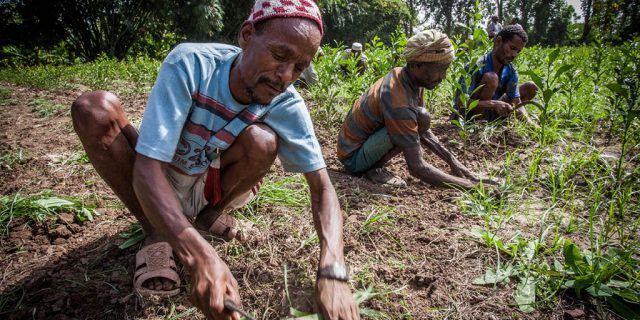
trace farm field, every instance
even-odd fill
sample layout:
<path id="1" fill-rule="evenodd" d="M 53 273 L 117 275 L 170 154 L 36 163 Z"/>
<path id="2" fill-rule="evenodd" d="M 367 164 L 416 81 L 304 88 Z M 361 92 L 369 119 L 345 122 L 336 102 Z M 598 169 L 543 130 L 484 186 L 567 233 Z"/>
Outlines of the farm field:
<path id="1" fill-rule="evenodd" d="M 347 174 L 335 156 L 336 133 L 353 100 L 392 67 L 403 65 L 398 58 L 406 40 L 401 37 L 390 47 L 375 40 L 367 45 L 371 68 L 362 76 L 341 77 L 334 62 L 341 49 L 325 46 L 325 56 L 315 62 L 321 80 L 316 86 L 301 90 L 313 119 L 317 135 L 343 210 L 346 259 L 351 269 L 351 281 L 365 319 L 637 319 L 640 315 L 640 168 L 640 136 L 638 95 L 640 54 L 637 40 L 618 47 L 527 48 L 515 62 L 523 80 L 534 80 L 541 89 L 536 104 L 528 106 L 541 127 L 532 129 L 519 122 L 493 124 L 449 121 L 451 101 L 466 61 L 471 61 L 488 50 L 488 40 L 457 42 L 458 54 L 446 82 L 425 95 L 434 133 L 469 169 L 500 181 L 499 195 L 481 187 L 467 192 L 428 186 L 411 177 L 401 156 L 394 159 L 390 168 L 409 183 L 406 189 L 385 188 Z M 141 233 L 133 218 L 92 168 L 72 127 L 68 108 L 76 97 L 88 90 L 102 89 L 117 92 L 132 123 L 138 127 L 160 61 L 144 59 L 123 62 L 103 58 L 93 63 L 66 67 L 0 69 L 0 319 L 204 319 L 188 300 L 187 273 L 182 271 L 182 294 L 168 300 L 142 299 L 133 293 L 132 276 Z M 233 214 L 239 219 L 252 221 L 258 229 L 246 242 L 212 242 L 238 281 L 245 309 L 260 319 L 314 318 L 313 290 L 319 249 L 311 215 L 309 196 L 303 176 L 286 173 L 276 162 L 255 201 Z M 425 151 L 424 158 L 439 168 L 448 169 L 438 156 Z"/>

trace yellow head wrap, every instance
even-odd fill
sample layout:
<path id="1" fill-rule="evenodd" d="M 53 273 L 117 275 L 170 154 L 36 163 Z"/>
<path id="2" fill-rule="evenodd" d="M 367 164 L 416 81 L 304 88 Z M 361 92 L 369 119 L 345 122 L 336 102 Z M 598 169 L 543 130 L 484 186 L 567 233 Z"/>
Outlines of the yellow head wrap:
<path id="1" fill-rule="evenodd" d="M 450 63 L 454 58 L 454 49 L 452 44 L 447 35 L 436 30 L 425 30 L 411 37 L 408 41 L 405 50 L 405 57 L 408 62 L 429 62 Z"/>

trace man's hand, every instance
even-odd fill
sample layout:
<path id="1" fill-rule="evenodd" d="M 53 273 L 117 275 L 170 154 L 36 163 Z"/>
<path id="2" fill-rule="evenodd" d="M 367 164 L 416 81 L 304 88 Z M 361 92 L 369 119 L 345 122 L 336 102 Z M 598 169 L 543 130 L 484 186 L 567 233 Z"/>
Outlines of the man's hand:
<path id="1" fill-rule="evenodd" d="M 498 100 L 494 100 L 493 103 L 493 108 L 496 112 L 499 115 L 503 117 L 507 117 L 511 115 L 513 111 L 513 107 L 508 103 L 503 101 Z"/>
<path id="2" fill-rule="evenodd" d="M 316 285 L 316 290 L 318 305 L 322 314 L 324 319 L 329 320 L 349 320 L 360 319 L 358 307 L 354 299 L 350 289 L 348 283 L 337 280 L 322 278 L 318 278 Z"/>
<path id="3" fill-rule="evenodd" d="M 199 262 L 195 265 L 194 269 L 189 271 L 192 275 L 191 290 L 191 300 L 204 314 L 209 320 L 230 320 L 228 319 L 240 320 L 240 315 L 234 311 L 232 315 L 226 311 L 224 307 L 224 298 L 226 297 L 233 302 L 236 306 L 241 307 L 238 291 L 238 284 L 227 266 L 219 257 L 216 256 Z"/>

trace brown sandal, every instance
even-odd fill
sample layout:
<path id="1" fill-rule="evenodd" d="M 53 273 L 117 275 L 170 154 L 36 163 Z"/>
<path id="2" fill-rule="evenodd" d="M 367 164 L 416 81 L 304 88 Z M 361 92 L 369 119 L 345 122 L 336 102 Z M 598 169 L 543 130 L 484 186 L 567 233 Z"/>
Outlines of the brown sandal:
<path id="1" fill-rule="evenodd" d="M 221 213 L 207 230 L 199 230 L 200 234 L 207 240 L 211 241 L 214 237 L 225 241 L 229 241 L 236 239 L 239 241 L 244 241 L 248 238 L 249 234 L 253 232 L 253 223 L 243 221 L 238 223 L 234 217 L 226 213 Z"/>
<path id="2" fill-rule="evenodd" d="M 222 213 L 213 223 L 209 228 L 208 231 L 211 235 L 224 239 L 226 241 L 230 241 L 236 238 L 238 231 L 236 227 L 236 223 L 235 219 L 226 213 Z"/>
<path id="3" fill-rule="evenodd" d="M 180 278 L 177 272 L 176 265 L 172 252 L 171 246 L 166 242 L 158 242 L 153 244 L 145 246 L 136 254 L 136 269 L 134 277 L 134 287 L 137 292 L 143 296 L 147 297 L 152 295 L 169 297 L 176 295 L 180 292 Z M 152 278 L 164 278 L 172 281 L 176 284 L 176 289 L 167 291 L 163 290 L 154 290 L 143 287 L 144 282 Z"/>

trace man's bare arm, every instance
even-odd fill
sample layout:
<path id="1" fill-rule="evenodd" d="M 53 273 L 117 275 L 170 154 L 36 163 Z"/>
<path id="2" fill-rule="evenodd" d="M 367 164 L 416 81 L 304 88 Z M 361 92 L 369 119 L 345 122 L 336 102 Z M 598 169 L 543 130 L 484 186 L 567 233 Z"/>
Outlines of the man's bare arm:
<path id="1" fill-rule="evenodd" d="M 471 188 L 476 184 L 467 179 L 462 178 L 450 175 L 444 172 L 424 161 L 422 157 L 422 149 L 419 145 L 401 148 L 406 160 L 410 174 L 424 182 L 436 186 L 444 186 L 453 185 L 465 188 Z"/>
<path id="2" fill-rule="evenodd" d="M 344 264 L 342 230 L 343 226 L 341 210 L 335 191 L 325 168 L 320 170 L 304 174 L 310 187 L 314 225 L 319 237 L 321 250 L 319 266 L 323 267 L 336 262 Z"/>
<path id="3" fill-rule="evenodd" d="M 187 268 L 192 279 L 192 300 L 200 309 L 208 319 L 228 319 L 229 315 L 225 314 L 223 300 L 227 295 L 236 305 L 240 305 L 237 282 L 233 277 L 225 263 L 221 260 L 212 246 L 204 240 L 183 214 L 181 206 L 174 191 L 171 187 L 166 177 L 167 164 L 157 160 L 138 154 L 133 168 L 133 184 L 136 195 L 146 215 L 163 240 L 169 242 L 175 253 Z M 234 319 L 239 319 L 238 315 L 234 313 Z"/>
<path id="4" fill-rule="evenodd" d="M 342 232 L 343 227 L 341 209 L 334 189 L 325 168 L 312 172 L 304 174 L 310 187 L 314 225 L 320 241 L 320 253 L 319 268 L 323 268 L 335 263 L 344 265 L 343 243 Z M 325 319 L 339 319 L 350 320 L 359 319 L 359 312 L 348 283 L 340 280 L 319 278 L 316 283 L 318 305 Z"/>

